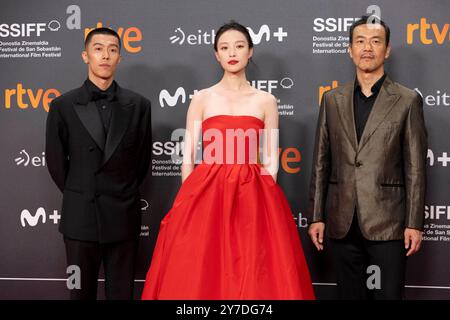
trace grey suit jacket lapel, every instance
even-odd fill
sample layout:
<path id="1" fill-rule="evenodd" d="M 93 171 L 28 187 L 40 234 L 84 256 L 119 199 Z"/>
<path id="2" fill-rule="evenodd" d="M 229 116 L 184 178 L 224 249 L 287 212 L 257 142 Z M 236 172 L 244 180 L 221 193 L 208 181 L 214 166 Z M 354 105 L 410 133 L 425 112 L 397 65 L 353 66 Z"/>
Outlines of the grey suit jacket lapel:
<path id="1" fill-rule="evenodd" d="M 353 82 L 345 85 L 342 89 L 340 94 L 336 98 L 338 113 L 344 130 L 347 136 L 350 141 L 352 146 L 355 151 L 357 150 L 357 140 L 355 123 L 354 118 L 353 93 L 354 89 Z"/>
<path id="2" fill-rule="evenodd" d="M 364 129 L 359 143 L 358 150 L 359 151 L 363 148 L 370 138 L 392 109 L 400 97 L 400 96 L 396 91 L 395 84 L 391 81 L 389 77 L 386 78 L 375 101 Z"/>

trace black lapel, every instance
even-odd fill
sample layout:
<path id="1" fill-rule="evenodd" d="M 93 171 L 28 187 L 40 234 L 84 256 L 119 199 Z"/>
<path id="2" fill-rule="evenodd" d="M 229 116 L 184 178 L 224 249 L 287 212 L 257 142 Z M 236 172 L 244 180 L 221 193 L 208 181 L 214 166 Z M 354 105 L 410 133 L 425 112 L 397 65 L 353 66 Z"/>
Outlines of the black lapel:
<path id="1" fill-rule="evenodd" d="M 112 111 L 111 122 L 106 140 L 104 156 L 102 163 L 104 165 L 111 157 L 114 152 L 121 141 L 129 125 L 130 120 L 134 104 L 126 95 L 122 89 L 117 84 L 117 89 L 116 93 L 117 101 L 112 103 Z"/>
<path id="2" fill-rule="evenodd" d="M 104 128 L 99 114 L 96 106 L 94 102 L 89 102 L 88 93 L 86 88 L 83 85 L 79 90 L 79 94 L 76 100 L 73 104 L 74 109 L 80 120 L 85 128 L 101 150 L 103 151 L 105 146 L 105 137 Z"/>
<path id="3" fill-rule="evenodd" d="M 362 134 L 358 148 L 358 151 L 360 151 L 370 138 L 381 123 L 386 117 L 392 109 L 400 97 L 400 95 L 396 92 L 395 88 L 395 84 L 391 81 L 389 77 L 386 77 L 381 88 L 379 93 L 375 101 Z"/>

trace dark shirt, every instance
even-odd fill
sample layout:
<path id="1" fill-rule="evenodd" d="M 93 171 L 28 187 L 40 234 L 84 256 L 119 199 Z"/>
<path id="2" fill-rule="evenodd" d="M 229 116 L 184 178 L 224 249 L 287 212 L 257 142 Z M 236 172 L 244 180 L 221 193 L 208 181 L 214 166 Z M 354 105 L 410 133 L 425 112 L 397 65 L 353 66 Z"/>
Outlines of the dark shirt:
<path id="1" fill-rule="evenodd" d="M 374 103 L 376 99 L 384 81 L 386 77 L 385 73 L 371 88 L 372 95 L 366 97 L 362 91 L 357 79 L 355 80 L 354 97 L 354 108 L 355 124 L 358 142 L 359 142 L 361 137 L 368 118 L 372 109 Z"/>
<path id="2" fill-rule="evenodd" d="M 91 81 L 88 78 L 85 82 L 90 96 L 89 101 L 94 101 L 96 105 L 102 121 L 105 133 L 106 136 L 109 130 L 111 117 L 112 113 L 112 102 L 115 100 L 116 84 L 114 80 L 111 85 L 105 90 L 100 89 Z"/>

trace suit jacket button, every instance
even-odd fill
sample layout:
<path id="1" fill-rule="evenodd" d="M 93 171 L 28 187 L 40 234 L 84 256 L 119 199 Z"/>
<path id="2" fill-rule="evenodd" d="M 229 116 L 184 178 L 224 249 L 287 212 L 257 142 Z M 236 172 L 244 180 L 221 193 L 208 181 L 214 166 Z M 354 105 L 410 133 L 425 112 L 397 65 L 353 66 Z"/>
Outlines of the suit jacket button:
<path id="1" fill-rule="evenodd" d="M 94 147 L 89 147 L 89 151 L 91 152 L 94 151 Z"/>
<path id="2" fill-rule="evenodd" d="M 357 161 L 355 165 L 357 167 L 363 166 L 361 165 L 363 164 L 359 161 Z"/>
<path id="3" fill-rule="evenodd" d="M 96 193 L 95 196 L 96 198 L 100 197 L 100 193 Z"/>

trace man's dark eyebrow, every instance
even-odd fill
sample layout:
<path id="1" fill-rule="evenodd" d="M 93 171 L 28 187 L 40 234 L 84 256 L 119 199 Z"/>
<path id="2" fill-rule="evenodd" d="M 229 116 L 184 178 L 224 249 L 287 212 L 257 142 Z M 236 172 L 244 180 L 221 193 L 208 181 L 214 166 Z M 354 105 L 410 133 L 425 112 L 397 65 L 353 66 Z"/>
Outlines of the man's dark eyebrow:
<path id="1" fill-rule="evenodd" d="M 104 46 L 104 44 L 100 43 L 94 43 L 93 46 L 97 45 Z M 114 46 L 118 48 L 119 46 L 116 44 L 110 44 L 107 46 Z"/>
<path id="2" fill-rule="evenodd" d="M 369 36 L 359 35 L 355 35 L 355 38 L 381 38 L 383 37 L 378 35 L 374 36 L 368 37 Z"/>

